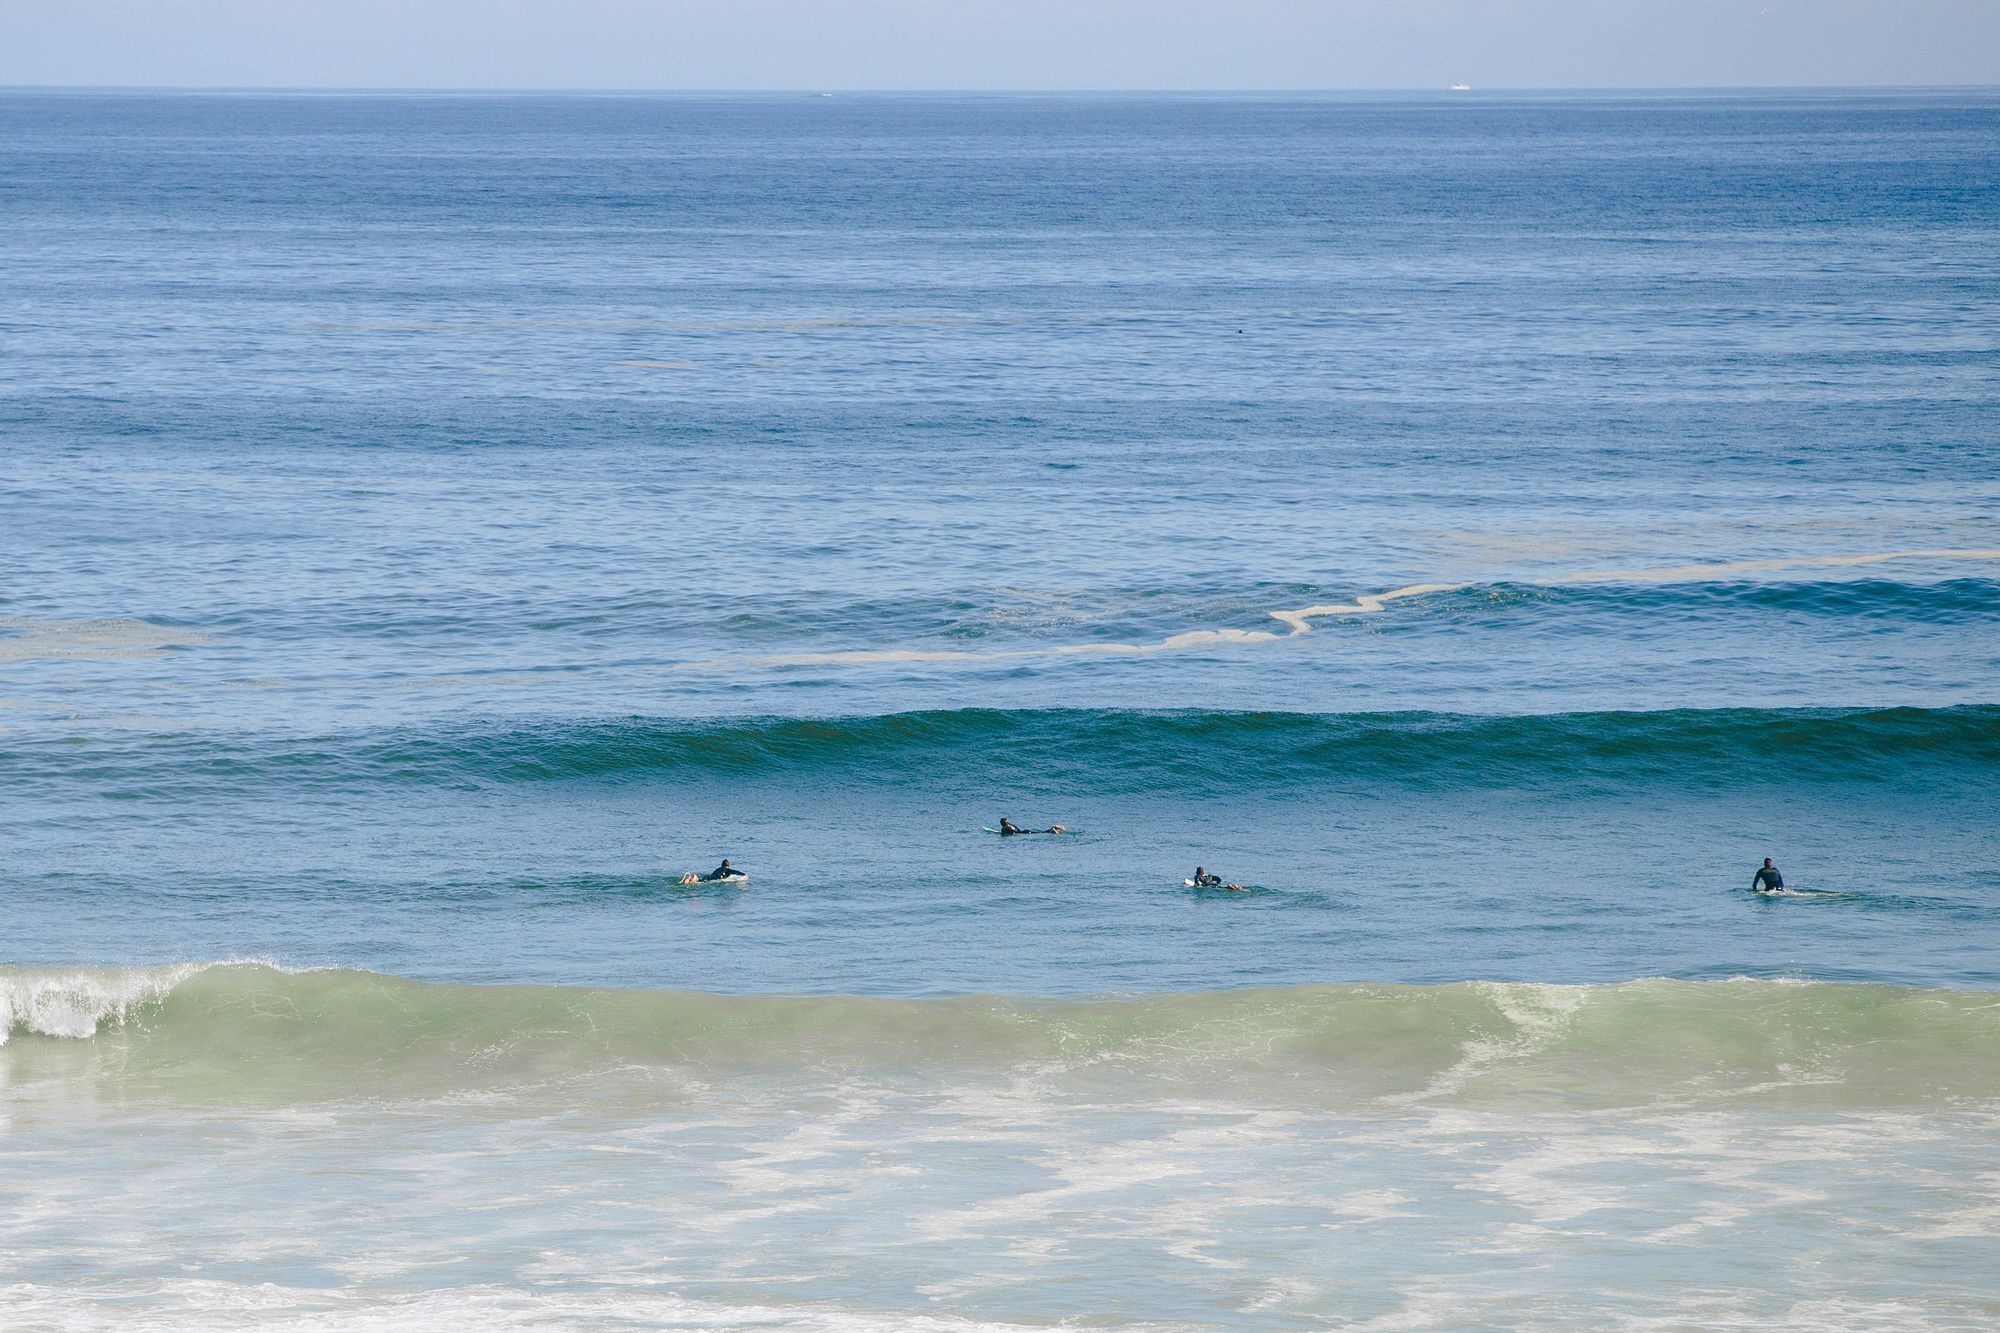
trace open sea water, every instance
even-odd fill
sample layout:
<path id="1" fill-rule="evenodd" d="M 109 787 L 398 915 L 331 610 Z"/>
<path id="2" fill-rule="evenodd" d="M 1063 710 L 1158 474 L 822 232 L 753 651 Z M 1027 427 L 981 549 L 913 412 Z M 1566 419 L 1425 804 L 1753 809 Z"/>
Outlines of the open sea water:
<path id="1" fill-rule="evenodd" d="M 9 1328 L 974 1329 L 1985 1328 L 2000 1318 L 2000 93 L 1128 97 L 0 94 L 0 1320 Z M 748 883 L 679 887 L 727 855 Z M 1795 892 L 1746 891 L 1767 854 Z M 994 838 L 1000 816 L 1073 836 Z M 1197 863 L 1248 890 L 1184 888 Z"/>

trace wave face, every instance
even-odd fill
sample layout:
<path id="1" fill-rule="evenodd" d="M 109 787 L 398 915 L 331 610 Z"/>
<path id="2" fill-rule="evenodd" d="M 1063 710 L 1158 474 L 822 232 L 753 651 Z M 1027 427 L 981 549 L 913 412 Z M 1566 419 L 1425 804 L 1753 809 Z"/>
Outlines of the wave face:
<path id="1" fill-rule="evenodd" d="M 1803 767 L 1820 777 L 1874 779 L 1920 763 L 2000 763 L 2000 706 L 1945 709 L 1791 710 L 1741 709 L 1491 717 L 1424 713 L 1327 715 L 1258 712 L 1099 710 L 1009 711 L 966 709 L 823 721 L 774 720 L 712 725 L 604 724 L 441 742 L 435 750 L 398 748 L 376 758 L 385 769 L 516 780 L 685 771 L 733 777 L 848 770 L 924 775 L 943 765 L 1085 772 L 1117 790 L 1227 781 L 1216 765 L 1261 783 L 1363 781 L 1441 785 L 1628 779 L 1709 773 L 1719 782 L 1748 764 Z"/>
<path id="2" fill-rule="evenodd" d="M 8 969 L 0 975 L 0 1013 L 16 1072 L 30 1076 L 44 1062 L 67 1066 L 81 1045 L 100 1074 L 205 1096 L 306 1097 L 498 1086 L 635 1071 L 812 1083 L 852 1075 L 976 1079 L 1016 1072 L 1152 1087 L 1225 1085 L 1313 1103 L 1494 1102 L 1560 1096 L 1580 1104 L 1634 1104 L 1677 1095 L 1762 1095 L 1779 1086 L 1810 1100 L 1849 1104 L 1921 1104 L 2000 1095 L 2000 1009 L 1989 994 L 1831 983 L 1638 981 L 1592 987 L 1470 982 L 1431 986 L 1354 984 L 1080 1000 L 804 998 L 538 986 L 438 985 L 343 969 L 289 972 L 256 963 L 78 971 Z"/>
<path id="3" fill-rule="evenodd" d="M 1491 716 L 1419 712 L 1335 714 L 1137 709 L 1011 710 L 972 708 L 824 719 L 762 718 L 683 722 L 641 718 L 318 738 L 148 737 L 136 742 L 109 737 L 80 755 L 76 742 L 18 747 L 6 766 L 20 781 L 85 777 L 139 797 L 271 782 L 343 789 L 378 784 L 472 786 L 578 780 L 853 780 L 931 783 L 946 771 L 970 782 L 1061 781 L 1073 791 L 1136 792 L 1298 786 L 1423 788 L 1604 785 L 1665 780 L 1697 789 L 1783 775 L 1795 782 L 1879 781 L 1956 769 L 1990 771 L 2000 763 L 2000 705 L 1934 709 L 1718 709 Z"/>

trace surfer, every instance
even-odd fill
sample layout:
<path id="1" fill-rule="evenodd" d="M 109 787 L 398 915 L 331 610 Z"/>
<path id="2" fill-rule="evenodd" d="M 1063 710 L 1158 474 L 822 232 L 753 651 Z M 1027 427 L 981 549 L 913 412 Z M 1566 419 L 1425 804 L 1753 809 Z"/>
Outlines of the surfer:
<path id="1" fill-rule="evenodd" d="M 1752 885 L 1753 891 L 1766 892 L 1778 890 L 1784 888 L 1784 882 L 1781 874 L 1775 866 L 1772 859 L 1766 857 L 1761 868 L 1754 873 Z"/>
<path id="2" fill-rule="evenodd" d="M 733 867 L 729 859 L 724 858 L 719 866 L 712 872 L 702 875 L 690 873 L 684 875 L 680 881 L 682 885 L 723 882 L 747 878 L 747 873 Z"/>
<path id="3" fill-rule="evenodd" d="M 1001 817 L 998 832 L 1003 836 L 1010 836 L 1039 833 L 1050 834 L 1059 834 L 1067 832 L 1066 826 L 1057 824 L 1045 829 L 1028 829 L 1017 826 L 1009 818 Z"/>
<path id="4" fill-rule="evenodd" d="M 1239 884 L 1225 882 L 1223 877 L 1205 871 L 1205 868 L 1199 866 L 1195 869 L 1194 877 L 1186 882 L 1189 887 L 1202 888 L 1218 888 L 1233 892 L 1246 892 L 1245 887 Z"/>

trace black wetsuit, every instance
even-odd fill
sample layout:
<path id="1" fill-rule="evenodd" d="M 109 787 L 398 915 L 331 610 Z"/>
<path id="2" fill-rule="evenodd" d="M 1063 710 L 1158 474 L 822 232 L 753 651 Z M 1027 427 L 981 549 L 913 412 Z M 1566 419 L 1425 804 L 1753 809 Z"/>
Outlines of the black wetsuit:
<path id="1" fill-rule="evenodd" d="M 705 882 L 711 882 L 735 878 L 743 876 L 744 872 L 725 863 L 714 871 L 700 878 Z"/>
<path id="2" fill-rule="evenodd" d="M 1204 874 L 1195 877 L 1193 881 L 1196 887 L 1220 887 L 1224 882 L 1220 875 Z"/>
<path id="3" fill-rule="evenodd" d="M 1011 836 L 1035 831 L 1018 828 L 1003 818 L 999 831 L 1004 836 Z"/>
<path id="4" fill-rule="evenodd" d="M 1766 891 L 1784 888 L 1782 876 L 1775 867 L 1766 866 L 1758 868 L 1753 879 L 1753 888 L 1759 891 Z"/>

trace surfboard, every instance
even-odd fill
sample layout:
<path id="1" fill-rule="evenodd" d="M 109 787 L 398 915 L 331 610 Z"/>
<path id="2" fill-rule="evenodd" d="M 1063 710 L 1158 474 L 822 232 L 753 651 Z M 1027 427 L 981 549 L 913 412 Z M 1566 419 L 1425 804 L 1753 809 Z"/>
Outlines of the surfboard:
<path id="1" fill-rule="evenodd" d="M 680 887 L 700 887 L 710 885 L 740 885 L 746 883 L 750 876 L 740 873 L 718 879 L 704 879 L 693 872 L 687 872 L 673 883 Z"/>
<path id="2" fill-rule="evenodd" d="M 1045 834 L 1066 836 L 1080 834 L 1083 830 L 1066 827 L 1060 830 L 1052 830 L 1032 829 L 1022 830 L 1020 834 L 1011 836 L 1024 836 L 1032 834 Z M 982 831 L 991 834 L 1002 834 L 1001 830 L 992 827 L 982 826 Z"/>
<path id="3" fill-rule="evenodd" d="M 1190 889 L 1200 889 L 1214 891 L 1237 892 L 1247 892 L 1250 886 L 1230 884 L 1209 884 L 1197 885 L 1192 878 L 1183 880 L 1184 887 Z"/>

